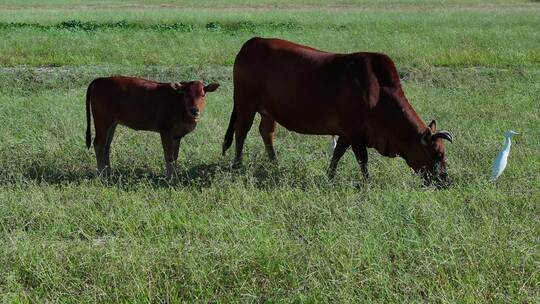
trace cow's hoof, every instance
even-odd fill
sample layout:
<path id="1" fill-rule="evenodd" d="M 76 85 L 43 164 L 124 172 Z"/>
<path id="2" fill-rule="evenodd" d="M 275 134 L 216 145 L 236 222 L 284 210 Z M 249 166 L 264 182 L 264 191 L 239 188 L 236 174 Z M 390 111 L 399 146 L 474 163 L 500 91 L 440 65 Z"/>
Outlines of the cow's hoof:
<path id="1" fill-rule="evenodd" d="M 232 164 L 232 169 L 237 170 L 241 169 L 242 167 L 242 163 L 241 161 L 235 160 Z"/>
<path id="2" fill-rule="evenodd" d="M 112 173 L 110 167 L 105 167 L 107 168 L 97 169 L 96 171 L 96 175 L 101 178 L 108 178 L 110 177 Z"/>

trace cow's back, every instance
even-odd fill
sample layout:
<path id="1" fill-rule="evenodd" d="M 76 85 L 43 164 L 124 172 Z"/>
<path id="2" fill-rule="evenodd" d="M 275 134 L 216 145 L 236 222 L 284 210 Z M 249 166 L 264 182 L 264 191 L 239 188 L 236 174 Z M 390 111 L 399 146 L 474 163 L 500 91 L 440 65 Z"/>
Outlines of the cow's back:
<path id="1" fill-rule="evenodd" d="M 245 43 L 235 60 L 234 73 L 235 103 L 243 103 L 238 106 L 240 112 L 244 108 L 251 108 L 262 113 L 267 113 L 279 123 L 289 129 L 297 132 L 309 134 L 340 134 L 356 132 L 363 127 L 362 123 L 371 104 L 378 101 L 379 82 L 377 78 L 381 77 L 381 84 L 399 86 L 399 78 L 391 61 L 386 55 L 370 53 L 340 54 L 325 52 L 278 39 L 254 38 Z M 355 79 L 363 81 L 359 87 Z"/>
<path id="2" fill-rule="evenodd" d="M 234 78 L 235 82 L 244 83 L 250 83 L 254 86 L 258 86 L 257 90 L 279 91 L 279 87 L 296 86 L 301 85 L 308 86 L 319 67 L 331 58 L 333 54 L 322 52 L 312 48 L 306 47 L 282 40 L 276 39 L 253 38 L 245 43 L 236 58 L 234 68 Z"/>

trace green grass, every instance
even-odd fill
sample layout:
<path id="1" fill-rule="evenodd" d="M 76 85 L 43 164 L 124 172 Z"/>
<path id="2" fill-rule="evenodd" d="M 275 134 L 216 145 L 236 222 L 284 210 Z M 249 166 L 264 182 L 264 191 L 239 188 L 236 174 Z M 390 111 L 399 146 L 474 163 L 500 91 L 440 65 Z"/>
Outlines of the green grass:
<path id="1" fill-rule="evenodd" d="M 183 2 L 189 9 L 156 7 L 112 6 L 108 9 L 78 6 L 83 2 L 56 1 L 45 3 L 4 1 L 0 6 L 0 182 L 0 300 L 4 302 L 263 302 L 464 302 L 535 303 L 540 301 L 540 106 L 540 42 L 538 31 L 540 5 L 534 2 L 428 1 L 395 1 L 391 6 L 372 1 L 357 3 L 348 0 L 345 7 L 320 8 L 320 1 L 305 1 L 290 6 L 285 1 L 259 2 L 252 8 L 242 1 Z M 232 61 L 242 42 L 255 35 L 282 37 L 328 50 L 343 52 L 365 50 L 386 52 L 395 59 L 403 79 L 405 92 L 423 120 L 437 119 L 439 127 L 450 130 L 457 139 L 447 150 L 452 187 L 444 190 L 426 189 L 401 159 L 389 159 L 369 150 L 371 179 L 368 184 L 361 179 L 355 159 L 350 151 L 341 161 L 335 180 L 326 178 L 328 137 L 300 135 L 278 128 L 276 146 L 280 164 L 274 167 L 267 161 L 256 123 L 247 139 L 244 169 L 231 170 L 232 150 L 223 158 L 219 151 L 232 106 Z M 222 88 L 208 96 L 207 109 L 199 126 L 181 143 L 179 179 L 168 181 L 163 178 L 163 157 L 158 135 L 119 127 L 112 145 L 113 176 L 108 180 L 96 178 L 94 152 L 84 147 L 84 93 L 92 78 L 119 73 L 164 81 L 195 79 L 221 82 Z M 489 183 L 490 163 L 502 145 L 502 133 L 509 128 L 522 133 L 515 138 L 508 168 L 497 183 Z"/>
<path id="2" fill-rule="evenodd" d="M 7 10 L 0 14 L 0 34 L 3 38 L 0 47 L 0 63 L 7 66 L 26 65 L 104 65 L 115 64 L 130 65 L 153 64 L 178 65 L 231 65 L 238 50 L 245 41 L 253 36 L 274 36 L 286 38 L 327 50 L 339 52 L 351 52 L 361 50 L 381 51 L 389 54 L 400 64 L 408 65 L 479 66 L 538 66 L 540 62 L 540 37 L 536 27 L 540 22 L 540 6 L 527 3 L 507 7 L 494 5 L 477 10 L 463 10 L 439 5 L 425 11 L 407 10 L 400 6 L 378 7 L 373 10 L 357 7 L 332 9 L 290 10 L 283 9 L 271 10 L 227 9 L 159 8 L 150 10 L 122 8 L 115 10 L 73 9 L 54 14 L 45 14 L 40 10 Z M 69 28 L 70 19 L 83 26 Z"/>

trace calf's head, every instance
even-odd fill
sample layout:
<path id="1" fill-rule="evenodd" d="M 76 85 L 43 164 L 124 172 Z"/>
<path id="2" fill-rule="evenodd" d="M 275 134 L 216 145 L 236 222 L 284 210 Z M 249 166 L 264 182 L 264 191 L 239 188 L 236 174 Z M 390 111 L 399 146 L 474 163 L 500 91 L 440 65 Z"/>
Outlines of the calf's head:
<path id="1" fill-rule="evenodd" d="M 193 81 L 189 82 L 184 82 L 172 83 L 171 86 L 173 89 L 179 93 L 181 93 L 182 99 L 186 113 L 189 117 L 196 121 L 199 119 L 200 114 L 204 111 L 205 103 L 205 99 L 206 93 L 215 91 L 219 87 L 219 83 L 212 83 L 208 85 L 204 85 L 201 81 Z"/>
<path id="2" fill-rule="evenodd" d="M 432 184 L 433 182 L 440 187 L 447 185 L 449 180 L 446 165 L 444 140 L 448 140 L 450 143 L 453 140 L 452 135 L 447 131 L 436 131 L 436 123 L 434 119 L 426 129 L 420 138 L 420 142 L 415 145 L 415 151 L 407 161 L 414 171 L 421 174 L 427 184 Z"/>

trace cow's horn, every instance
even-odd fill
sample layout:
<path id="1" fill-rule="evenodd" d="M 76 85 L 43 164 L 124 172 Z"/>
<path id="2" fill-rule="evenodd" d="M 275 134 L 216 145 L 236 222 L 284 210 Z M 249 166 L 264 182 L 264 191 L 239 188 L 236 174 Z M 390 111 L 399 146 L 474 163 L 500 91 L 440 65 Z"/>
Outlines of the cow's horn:
<path id="1" fill-rule="evenodd" d="M 442 138 L 447 140 L 452 143 L 453 143 L 453 138 L 451 134 L 447 131 L 443 130 L 439 131 L 436 132 L 436 133 L 432 135 L 431 139 L 434 140 L 435 140 L 438 138 Z"/>

